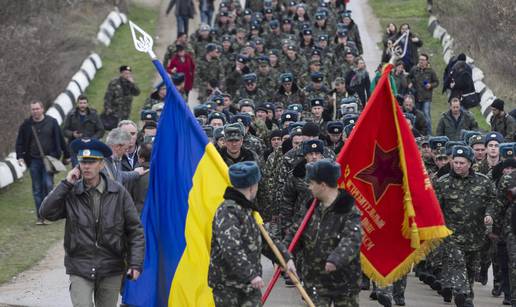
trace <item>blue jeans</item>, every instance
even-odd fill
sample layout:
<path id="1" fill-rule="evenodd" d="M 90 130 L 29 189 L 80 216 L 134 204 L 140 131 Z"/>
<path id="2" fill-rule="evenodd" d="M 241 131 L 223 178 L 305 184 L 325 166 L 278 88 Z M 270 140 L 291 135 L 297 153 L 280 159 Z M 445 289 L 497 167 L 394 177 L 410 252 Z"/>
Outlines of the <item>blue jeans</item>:
<path id="1" fill-rule="evenodd" d="M 432 135 L 432 130 L 431 111 L 431 101 L 421 101 L 423 102 L 418 102 L 416 105 L 417 109 L 418 109 L 423 112 L 424 115 L 427 122 L 428 135 Z"/>
<path id="2" fill-rule="evenodd" d="M 43 161 L 42 159 L 32 159 L 29 168 L 32 181 L 32 191 L 36 209 L 36 214 L 38 219 L 42 218 L 40 217 L 39 211 L 41 204 L 43 200 L 49 193 L 53 187 L 53 175 L 46 172 Z"/>
<path id="3" fill-rule="evenodd" d="M 189 19 L 187 16 L 177 16 L 176 14 L 177 26 L 177 34 L 182 33 L 180 32 L 188 33 L 188 29 Z"/>
<path id="4" fill-rule="evenodd" d="M 211 26 L 212 26 L 213 10 L 208 10 L 204 11 L 201 11 L 201 17 L 200 15 L 201 21 L 201 23 L 207 24 Z"/>

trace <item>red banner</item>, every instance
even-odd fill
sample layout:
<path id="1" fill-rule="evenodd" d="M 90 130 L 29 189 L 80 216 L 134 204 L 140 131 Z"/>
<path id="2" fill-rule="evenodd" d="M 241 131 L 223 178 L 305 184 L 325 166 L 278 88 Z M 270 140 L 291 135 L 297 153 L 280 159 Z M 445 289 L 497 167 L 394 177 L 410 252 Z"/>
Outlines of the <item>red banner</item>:
<path id="1" fill-rule="evenodd" d="M 362 214 L 361 218 L 363 233 L 361 252 L 362 267 L 365 274 L 381 285 L 389 284 L 400 278 L 410 271 L 411 267 L 438 245 L 441 239 L 451 234 L 444 224 L 444 218 L 419 152 L 415 139 L 397 102 L 392 93 L 388 77 L 393 65 L 387 64 L 373 93 L 337 160 L 342 166 L 342 176 L 338 183 L 356 198 L 356 203 Z"/>

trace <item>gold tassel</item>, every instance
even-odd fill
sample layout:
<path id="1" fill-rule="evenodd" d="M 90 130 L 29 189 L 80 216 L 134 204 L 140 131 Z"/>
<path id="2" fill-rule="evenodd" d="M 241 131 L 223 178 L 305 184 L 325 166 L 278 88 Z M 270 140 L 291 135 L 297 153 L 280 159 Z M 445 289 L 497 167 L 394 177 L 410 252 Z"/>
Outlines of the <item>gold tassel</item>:
<path id="1" fill-rule="evenodd" d="M 417 249 L 420 247 L 420 243 L 419 230 L 418 230 L 416 222 L 415 221 L 412 223 L 411 232 L 411 246 L 413 249 Z"/>

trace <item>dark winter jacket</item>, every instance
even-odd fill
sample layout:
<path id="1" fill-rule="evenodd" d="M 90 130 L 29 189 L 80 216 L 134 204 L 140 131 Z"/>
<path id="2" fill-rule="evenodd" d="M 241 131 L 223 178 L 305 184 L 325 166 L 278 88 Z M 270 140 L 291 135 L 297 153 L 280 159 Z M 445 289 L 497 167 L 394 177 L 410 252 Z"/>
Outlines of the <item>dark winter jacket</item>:
<path id="1" fill-rule="evenodd" d="M 69 113 L 65 120 L 63 127 L 63 131 L 65 136 L 68 140 L 70 142 L 74 140 L 73 132 L 77 131 L 82 134 L 82 137 L 86 138 L 90 138 L 101 139 L 105 132 L 104 127 L 96 111 L 96 110 L 88 108 L 85 116 L 82 122 L 80 116 L 79 111 L 76 107 L 73 112 Z"/>
<path id="2" fill-rule="evenodd" d="M 478 124 L 472 114 L 468 111 L 462 111 L 458 119 L 457 120 L 451 115 L 451 111 L 447 111 L 449 112 L 442 113 L 442 117 L 439 121 L 436 131 L 436 135 L 440 135 L 447 136 L 450 141 L 457 141 L 461 140 L 461 130 L 478 130 Z"/>

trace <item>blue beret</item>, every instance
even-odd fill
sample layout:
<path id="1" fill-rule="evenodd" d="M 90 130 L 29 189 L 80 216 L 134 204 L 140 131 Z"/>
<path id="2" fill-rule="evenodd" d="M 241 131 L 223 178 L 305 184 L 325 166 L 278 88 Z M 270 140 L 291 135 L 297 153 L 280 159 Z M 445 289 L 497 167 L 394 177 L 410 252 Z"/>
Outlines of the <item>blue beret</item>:
<path id="1" fill-rule="evenodd" d="M 471 162 L 475 161 L 474 160 L 474 154 L 472 149 L 468 146 L 459 145 L 455 145 L 452 149 L 452 156 L 453 158 L 458 157 L 463 157 L 467 159 Z"/>
<path id="2" fill-rule="evenodd" d="M 251 123 L 252 119 L 250 115 L 246 113 L 237 113 L 237 114 L 231 117 L 231 123 L 241 123 L 246 127 L 248 127 Z"/>
<path id="3" fill-rule="evenodd" d="M 313 163 L 308 163 L 306 166 L 306 180 L 312 180 L 318 182 L 323 182 L 331 186 L 336 186 L 338 179 L 341 175 L 341 168 L 339 164 L 335 162 L 328 159 L 323 159 Z"/>
<path id="4" fill-rule="evenodd" d="M 318 140 L 312 140 L 304 141 L 302 145 L 302 151 L 303 155 L 314 152 L 318 152 L 322 154 L 323 154 L 324 150 L 324 143 L 320 140 L 316 139 Z"/>
<path id="5" fill-rule="evenodd" d="M 515 156 L 516 143 L 512 142 L 510 143 L 501 143 L 499 147 L 500 155 L 503 159 L 514 158 Z"/>
<path id="6" fill-rule="evenodd" d="M 101 160 L 112 155 L 112 151 L 107 145 L 100 141 L 96 139 L 76 139 L 70 143 L 70 147 L 73 153 L 76 154 L 79 161 L 96 160 Z"/>
<path id="7" fill-rule="evenodd" d="M 327 125 L 327 132 L 331 134 L 339 134 L 343 132 L 345 126 L 344 123 L 343 123 L 339 121 L 329 121 Z"/>
<path id="8" fill-rule="evenodd" d="M 231 183 L 234 188 L 246 188 L 252 186 L 256 184 L 260 181 L 261 177 L 261 173 L 259 168 L 256 162 L 252 161 L 244 161 L 246 162 L 241 162 L 234 164 L 229 167 L 229 175 Z"/>
<path id="9" fill-rule="evenodd" d="M 493 141 L 497 141 L 499 143 L 500 143 L 504 142 L 504 138 L 503 135 L 498 132 L 494 132 L 494 131 L 486 134 L 485 138 L 485 142 L 486 146 L 489 142 Z"/>
<path id="10" fill-rule="evenodd" d="M 446 136 L 437 136 L 429 138 L 429 142 L 430 147 L 432 150 L 436 150 L 440 148 L 441 147 L 445 147 L 446 144 L 449 140 L 450 139 Z"/>

